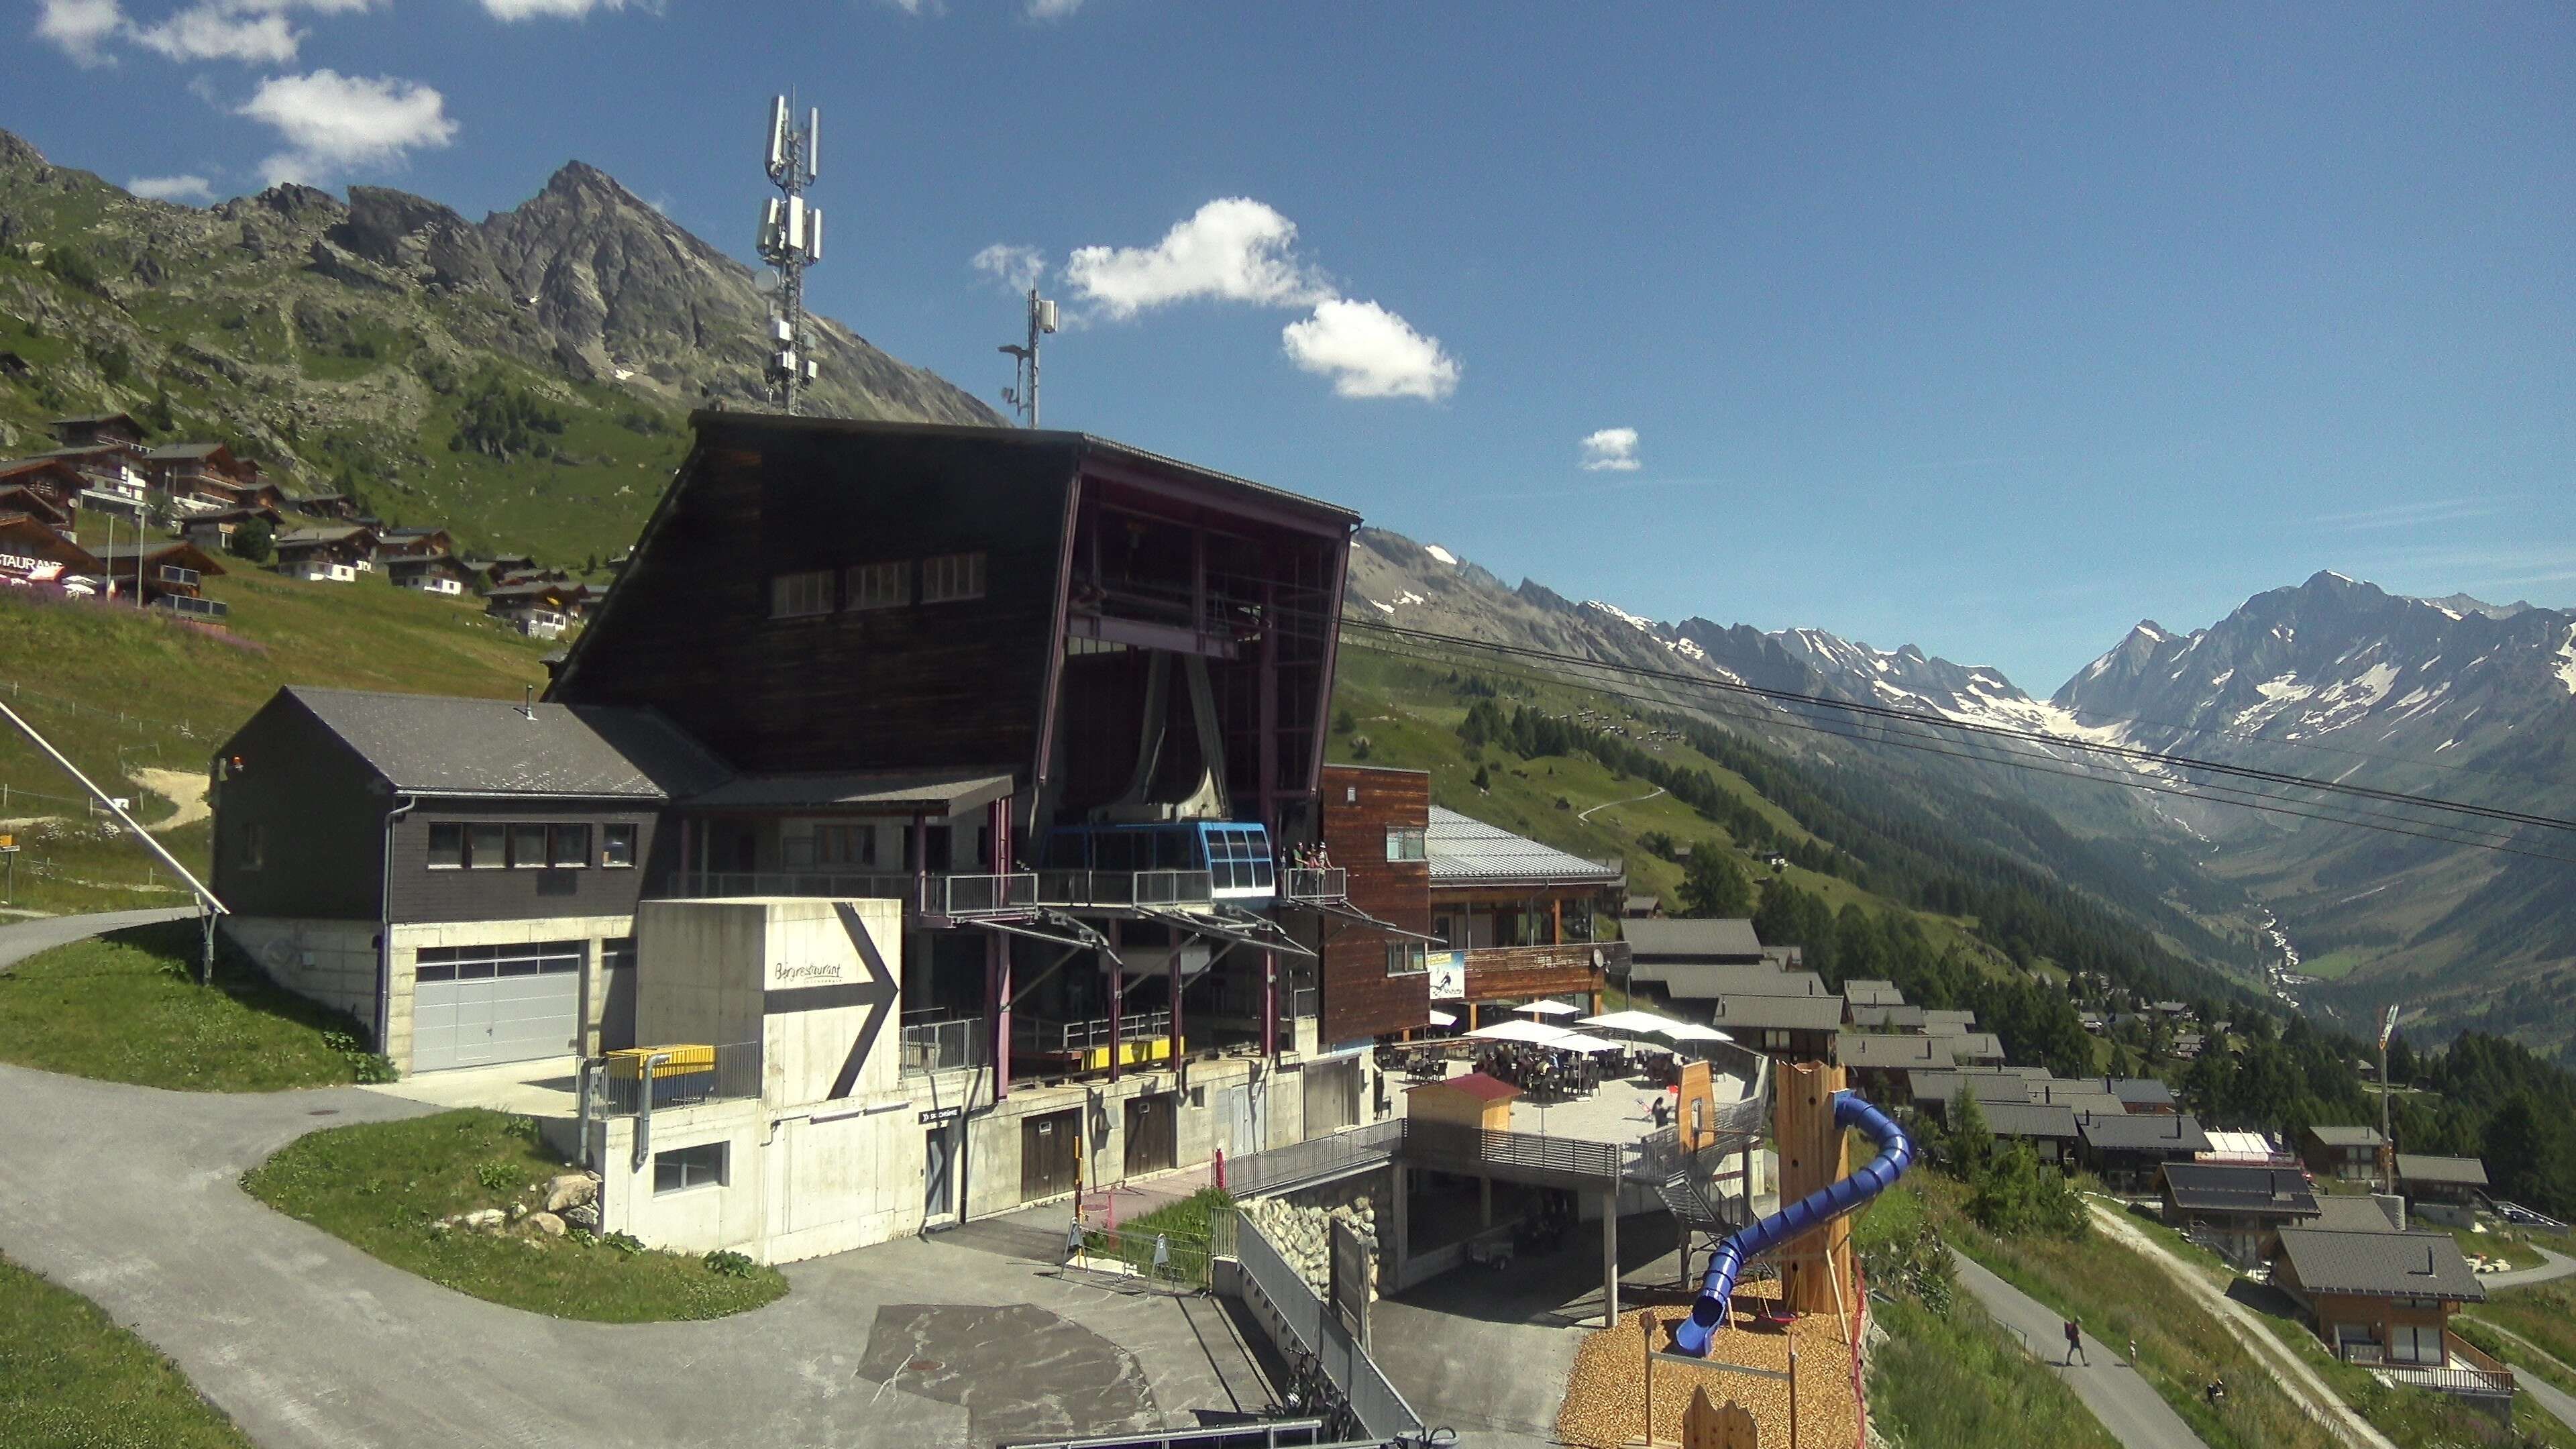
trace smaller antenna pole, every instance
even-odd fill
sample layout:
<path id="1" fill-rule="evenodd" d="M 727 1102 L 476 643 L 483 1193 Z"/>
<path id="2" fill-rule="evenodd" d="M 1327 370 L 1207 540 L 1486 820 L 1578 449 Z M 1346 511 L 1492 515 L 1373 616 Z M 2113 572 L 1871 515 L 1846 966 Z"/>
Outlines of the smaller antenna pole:
<path id="1" fill-rule="evenodd" d="M 1041 303 L 1038 291 L 1033 284 L 1028 293 L 1027 415 L 1029 428 L 1039 428 L 1039 348 L 1040 333 L 1039 322 Z"/>

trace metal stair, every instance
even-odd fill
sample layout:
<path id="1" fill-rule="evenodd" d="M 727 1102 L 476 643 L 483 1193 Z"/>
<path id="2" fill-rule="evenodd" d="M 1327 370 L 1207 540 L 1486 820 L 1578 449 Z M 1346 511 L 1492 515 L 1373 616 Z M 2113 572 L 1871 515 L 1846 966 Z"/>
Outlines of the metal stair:
<path id="1" fill-rule="evenodd" d="M 1692 1183 L 1687 1171 L 1677 1171 L 1659 1181 L 1656 1190 L 1659 1198 L 1686 1230 L 1723 1231 L 1732 1227 Z"/>

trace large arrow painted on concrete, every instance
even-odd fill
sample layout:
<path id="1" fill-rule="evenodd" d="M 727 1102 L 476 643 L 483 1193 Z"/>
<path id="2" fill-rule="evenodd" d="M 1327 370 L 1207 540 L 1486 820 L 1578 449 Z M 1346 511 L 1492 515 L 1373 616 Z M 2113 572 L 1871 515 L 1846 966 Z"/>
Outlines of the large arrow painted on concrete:
<path id="1" fill-rule="evenodd" d="M 867 975 L 861 981 L 774 989 L 764 992 L 764 1013 L 800 1012 L 863 1005 L 871 1008 L 828 1096 L 833 1099 L 846 1098 L 854 1089 L 862 1067 L 884 1025 L 900 1001 L 900 982 L 883 958 L 855 908 L 847 902 L 835 902 L 835 909 Z"/>

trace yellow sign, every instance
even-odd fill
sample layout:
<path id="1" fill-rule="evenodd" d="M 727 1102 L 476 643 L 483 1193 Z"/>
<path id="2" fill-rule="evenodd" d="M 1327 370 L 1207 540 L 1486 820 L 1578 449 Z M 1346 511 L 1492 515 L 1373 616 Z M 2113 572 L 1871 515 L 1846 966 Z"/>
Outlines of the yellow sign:
<path id="1" fill-rule="evenodd" d="M 16 846 L 15 838 L 13 833 L 0 833 L 0 850 L 14 850 Z"/>

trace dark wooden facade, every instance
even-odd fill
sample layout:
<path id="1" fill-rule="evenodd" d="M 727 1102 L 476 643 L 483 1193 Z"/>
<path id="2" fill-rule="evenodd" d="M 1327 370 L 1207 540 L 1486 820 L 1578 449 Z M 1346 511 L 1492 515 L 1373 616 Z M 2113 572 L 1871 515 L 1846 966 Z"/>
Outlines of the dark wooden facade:
<path id="1" fill-rule="evenodd" d="M 381 919 L 384 818 L 395 802 L 374 769 L 290 695 L 280 691 L 235 733 L 216 762 L 210 795 L 213 817 L 211 886 L 231 911 L 241 915 L 362 921 Z"/>
<path id="2" fill-rule="evenodd" d="M 1539 997 L 1597 996 L 1625 962 L 1625 942 L 1572 942 L 1555 945 L 1477 948 L 1466 955 L 1465 1001 L 1521 1001 Z"/>
<path id="3" fill-rule="evenodd" d="M 1430 777 L 1426 772 L 1331 764 L 1323 771 L 1322 837 L 1334 864 L 1348 871 L 1348 897 L 1352 906 L 1401 929 L 1428 933 L 1431 927 L 1428 861 L 1388 861 L 1387 832 L 1395 828 L 1424 829 L 1429 815 Z M 1327 923 L 1322 950 L 1321 1037 L 1326 1044 L 1341 1044 L 1424 1027 L 1430 1006 L 1428 973 L 1389 974 L 1390 936 L 1367 928 Z"/>

